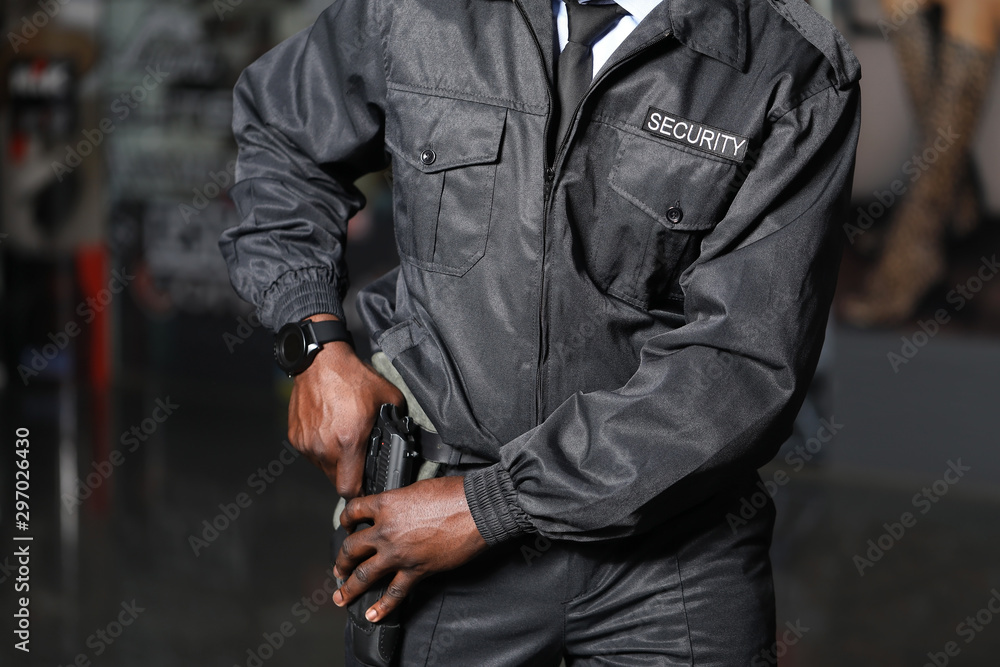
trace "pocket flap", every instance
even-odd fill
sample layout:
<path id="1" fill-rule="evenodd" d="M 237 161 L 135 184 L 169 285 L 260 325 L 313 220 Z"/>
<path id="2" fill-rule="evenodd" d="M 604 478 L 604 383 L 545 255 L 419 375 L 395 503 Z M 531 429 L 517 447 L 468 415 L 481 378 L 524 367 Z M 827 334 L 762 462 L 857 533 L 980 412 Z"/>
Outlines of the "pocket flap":
<path id="1" fill-rule="evenodd" d="M 609 182 L 610 187 L 621 196 L 668 229 L 680 231 L 700 231 L 712 229 L 718 221 L 720 196 L 718 189 L 726 187 L 733 168 L 730 164 L 659 142 L 628 134 L 623 139 Z"/>
<path id="2" fill-rule="evenodd" d="M 387 107 L 386 132 L 386 144 L 394 154 L 424 173 L 432 173 L 463 166 L 497 162 L 507 113 L 507 108 L 457 99 L 390 89 Z"/>

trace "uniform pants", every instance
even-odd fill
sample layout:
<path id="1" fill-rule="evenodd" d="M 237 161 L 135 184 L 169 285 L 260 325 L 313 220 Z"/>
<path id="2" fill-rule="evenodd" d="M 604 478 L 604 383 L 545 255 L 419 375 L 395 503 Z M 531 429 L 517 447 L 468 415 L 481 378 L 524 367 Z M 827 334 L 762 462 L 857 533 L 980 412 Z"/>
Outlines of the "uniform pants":
<path id="1" fill-rule="evenodd" d="M 434 575 L 420 582 L 406 601 L 403 614 L 404 638 L 400 647 L 399 666 L 503 667 L 558 667 L 562 659 L 568 667 L 627 665 L 743 667 L 771 649 L 775 635 L 774 597 L 769 554 L 775 507 L 755 484 L 760 478 L 755 474 L 743 484 L 679 520 L 665 522 L 642 534 L 598 542 L 551 541 L 534 534 L 495 547 L 458 569 Z M 349 633 L 345 664 L 355 667 Z M 752 498 L 759 504 L 762 496 L 767 499 L 761 508 L 740 501 Z"/>

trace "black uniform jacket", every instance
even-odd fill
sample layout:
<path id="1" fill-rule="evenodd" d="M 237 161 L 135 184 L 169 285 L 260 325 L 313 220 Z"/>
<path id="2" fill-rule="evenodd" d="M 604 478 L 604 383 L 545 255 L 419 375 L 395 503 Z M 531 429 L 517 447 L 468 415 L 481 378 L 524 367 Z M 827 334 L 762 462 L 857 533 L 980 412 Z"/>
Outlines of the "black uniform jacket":
<path id="1" fill-rule="evenodd" d="M 466 494 L 478 527 L 491 544 L 534 530 L 552 539 L 603 540 L 650 529 L 702 503 L 772 458 L 787 435 L 816 366 L 839 266 L 859 125 L 859 64 L 837 31 L 800 0 L 663 0 L 603 65 L 576 114 L 566 142 L 549 148 L 554 130 L 554 36 L 551 0 L 337 0 L 311 28 L 284 42 L 246 69 L 236 87 L 233 129 L 239 145 L 237 183 L 230 192 L 243 219 L 219 241 L 235 287 L 272 329 L 320 311 L 343 315 L 346 223 L 365 201 L 353 184 L 360 175 L 392 165 L 395 236 L 402 266 L 360 290 L 358 309 L 374 344 L 388 355 L 446 442 L 499 461 L 466 477 Z"/>

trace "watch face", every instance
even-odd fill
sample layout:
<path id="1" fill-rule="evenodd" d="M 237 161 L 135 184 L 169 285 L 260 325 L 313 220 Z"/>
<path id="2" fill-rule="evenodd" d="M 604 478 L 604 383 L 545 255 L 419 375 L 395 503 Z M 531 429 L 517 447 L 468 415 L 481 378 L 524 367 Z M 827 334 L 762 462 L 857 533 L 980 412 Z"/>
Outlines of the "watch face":
<path id="1" fill-rule="evenodd" d="M 274 353 L 276 361 L 283 370 L 290 374 L 298 372 L 302 367 L 305 360 L 306 346 L 305 334 L 301 326 L 295 323 L 288 323 L 280 329 L 275 340 Z"/>
<path id="2" fill-rule="evenodd" d="M 291 361 L 297 361 L 305 352 L 304 343 L 301 336 L 298 335 L 298 330 L 290 335 L 286 335 L 283 340 L 283 354 L 285 358 Z"/>

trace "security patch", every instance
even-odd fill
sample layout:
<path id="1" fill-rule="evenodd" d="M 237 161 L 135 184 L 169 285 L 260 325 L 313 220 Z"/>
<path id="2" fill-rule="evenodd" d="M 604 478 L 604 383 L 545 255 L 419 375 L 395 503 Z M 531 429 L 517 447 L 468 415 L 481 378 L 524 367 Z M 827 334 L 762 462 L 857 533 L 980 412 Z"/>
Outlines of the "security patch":
<path id="1" fill-rule="evenodd" d="M 710 126 L 685 119 L 656 108 L 650 107 L 643 125 L 643 130 L 656 137 L 694 148 L 737 163 L 742 163 L 746 155 L 748 142 L 747 138 Z"/>

